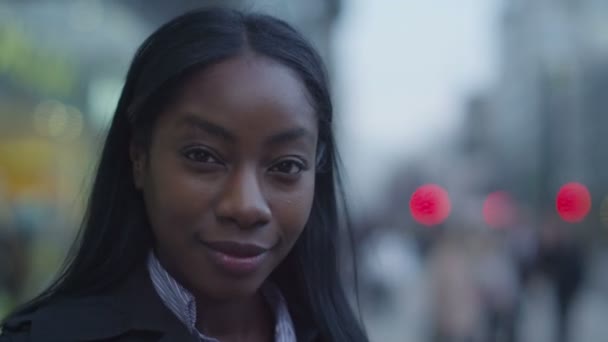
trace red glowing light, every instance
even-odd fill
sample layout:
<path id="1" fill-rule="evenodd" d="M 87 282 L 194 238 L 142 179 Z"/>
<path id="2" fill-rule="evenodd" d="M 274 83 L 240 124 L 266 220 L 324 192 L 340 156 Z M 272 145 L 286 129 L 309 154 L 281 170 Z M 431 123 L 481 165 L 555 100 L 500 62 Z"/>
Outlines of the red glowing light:
<path id="1" fill-rule="evenodd" d="M 557 212 L 564 221 L 572 223 L 582 221 L 590 211 L 591 207 L 591 197 L 589 191 L 583 184 L 572 182 L 564 185 L 559 191 L 557 195 L 556 206 Z"/>
<path id="2" fill-rule="evenodd" d="M 513 224 L 516 218 L 516 211 L 514 202 L 511 196 L 506 192 L 498 191 L 490 194 L 486 199 L 483 205 L 483 216 L 486 224 L 494 228 L 504 228 Z"/>
<path id="3" fill-rule="evenodd" d="M 428 226 L 438 225 L 448 218 L 451 208 L 451 203 L 447 191 L 435 184 L 426 184 L 418 188 L 413 194 L 410 201 L 410 210 L 413 217 L 418 223 Z"/>

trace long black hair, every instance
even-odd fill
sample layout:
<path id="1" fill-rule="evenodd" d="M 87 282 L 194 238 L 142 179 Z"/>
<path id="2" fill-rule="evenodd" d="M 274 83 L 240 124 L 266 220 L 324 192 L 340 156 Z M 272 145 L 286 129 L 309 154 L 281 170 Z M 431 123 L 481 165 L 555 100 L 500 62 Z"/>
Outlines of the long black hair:
<path id="1" fill-rule="evenodd" d="M 317 171 L 312 211 L 306 227 L 291 252 L 271 275 L 272 280 L 280 287 L 290 306 L 296 306 L 321 334 L 322 339 L 328 341 L 367 341 L 365 335 L 348 302 L 339 277 L 338 257 L 339 223 L 343 198 L 338 170 L 338 160 L 332 127 L 332 106 L 325 69 L 319 56 L 307 41 L 285 22 L 266 15 L 244 13 L 229 9 L 212 8 L 189 12 L 162 26 L 147 39 L 135 54 L 104 145 L 81 230 L 63 270 L 55 282 L 40 295 L 24 306 L 19 312 L 29 312 L 43 305 L 56 296 L 90 295 L 112 289 L 125 280 L 132 270 L 142 264 L 153 244 L 153 236 L 145 214 L 143 200 L 133 181 L 129 148 L 131 141 L 144 146 L 149 144 L 155 120 L 162 108 L 170 102 L 189 73 L 249 51 L 270 58 L 292 69 L 299 77 L 305 86 L 318 118 L 319 135 Z"/>

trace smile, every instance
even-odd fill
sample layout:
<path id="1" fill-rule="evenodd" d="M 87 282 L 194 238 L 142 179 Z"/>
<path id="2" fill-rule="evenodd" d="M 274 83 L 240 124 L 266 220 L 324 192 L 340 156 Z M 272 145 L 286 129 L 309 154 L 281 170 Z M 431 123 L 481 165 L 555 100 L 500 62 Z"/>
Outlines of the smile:
<path id="1" fill-rule="evenodd" d="M 258 245 L 228 241 L 219 241 L 215 242 L 201 241 L 206 248 L 213 263 L 229 274 L 237 276 L 245 276 L 255 272 L 260 266 L 267 256 L 270 249 Z"/>

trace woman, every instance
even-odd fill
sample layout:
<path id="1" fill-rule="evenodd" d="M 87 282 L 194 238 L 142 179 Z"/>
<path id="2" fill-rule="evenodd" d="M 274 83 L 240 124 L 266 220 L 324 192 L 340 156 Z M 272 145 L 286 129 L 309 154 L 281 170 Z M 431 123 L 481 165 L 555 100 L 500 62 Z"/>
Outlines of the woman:
<path id="1" fill-rule="evenodd" d="M 337 273 L 337 231 L 340 202 L 336 150 L 332 128 L 332 106 L 322 62 L 310 45 L 286 23 L 268 16 L 223 9 L 209 9 L 188 13 L 167 23 L 145 41 L 134 57 L 106 140 L 81 233 L 72 257 L 56 282 L 4 322 L 2 341 L 296 341 L 367 341 L 348 304 Z"/>

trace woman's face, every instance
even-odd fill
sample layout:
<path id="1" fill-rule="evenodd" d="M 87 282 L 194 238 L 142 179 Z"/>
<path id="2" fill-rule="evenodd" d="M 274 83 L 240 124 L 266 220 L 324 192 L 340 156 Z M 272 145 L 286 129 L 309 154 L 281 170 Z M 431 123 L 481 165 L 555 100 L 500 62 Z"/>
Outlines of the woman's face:
<path id="1" fill-rule="evenodd" d="M 303 230 L 311 211 L 315 180 L 315 157 L 318 133 L 316 117 L 303 84 L 290 69 L 269 59 L 253 55 L 246 55 L 222 62 L 192 75 L 187 80 L 175 101 L 159 115 L 148 150 L 132 148 L 135 183 L 142 192 L 155 238 L 157 255 L 169 272 L 196 295 L 215 300 L 229 299 L 253 294 L 289 252 Z"/>

